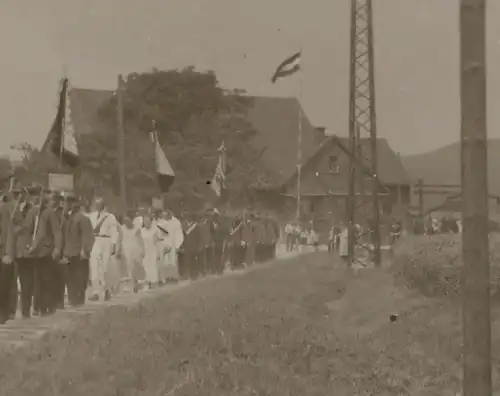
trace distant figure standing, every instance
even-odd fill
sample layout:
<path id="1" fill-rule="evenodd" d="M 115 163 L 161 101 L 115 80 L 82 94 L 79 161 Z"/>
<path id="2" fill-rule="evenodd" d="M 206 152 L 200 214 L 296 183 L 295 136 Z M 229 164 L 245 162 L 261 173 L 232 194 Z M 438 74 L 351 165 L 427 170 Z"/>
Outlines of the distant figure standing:
<path id="1" fill-rule="evenodd" d="M 341 225 L 341 229 L 339 237 L 339 249 L 338 247 L 340 257 L 344 260 L 347 261 L 348 257 L 348 246 L 349 230 L 347 226 L 345 226 Z"/>
<path id="2" fill-rule="evenodd" d="M 285 231 L 286 241 L 285 240 L 286 246 L 286 250 L 287 252 L 291 252 L 293 248 L 293 237 L 294 230 L 293 225 L 289 222 L 288 222 L 285 227 Z"/>
<path id="3" fill-rule="evenodd" d="M 308 245 L 311 246 L 312 250 L 314 251 L 318 251 L 319 241 L 319 237 L 317 233 L 315 232 L 314 228 L 312 228 L 309 230 L 308 237 Z"/>

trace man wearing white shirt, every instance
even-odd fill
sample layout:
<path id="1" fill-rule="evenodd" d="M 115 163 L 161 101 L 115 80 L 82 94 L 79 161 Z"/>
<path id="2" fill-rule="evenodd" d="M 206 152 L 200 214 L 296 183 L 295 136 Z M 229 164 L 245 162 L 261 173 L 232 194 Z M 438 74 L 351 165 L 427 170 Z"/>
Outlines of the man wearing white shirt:
<path id="1" fill-rule="evenodd" d="M 89 300 L 96 301 L 102 298 L 110 300 L 112 283 L 109 276 L 113 273 L 113 268 L 109 268 L 112 264 L 112 256 L 116 254 L 116 250 L 118 241 L 118 222 L 116 218 L 113 214 L 108 212 L 105 208 L 104 200 L 98 197 L 94 202 L 94 209 L 88 215 L 92 224 L 95 240 L 90 257 L 90 274 L 91 286 L 89 290 L 90 295 Z"/>
<path id="2" fill-rule="evenodd" d="M 138 208 L 138 212 L 136 217 L 134 218 L 133 223 L 134 227 L 139 229 L 144 227 L 144 216 L 148 215 L 147 214 L 147 209 L 145 206 L 141 206 Z"/>

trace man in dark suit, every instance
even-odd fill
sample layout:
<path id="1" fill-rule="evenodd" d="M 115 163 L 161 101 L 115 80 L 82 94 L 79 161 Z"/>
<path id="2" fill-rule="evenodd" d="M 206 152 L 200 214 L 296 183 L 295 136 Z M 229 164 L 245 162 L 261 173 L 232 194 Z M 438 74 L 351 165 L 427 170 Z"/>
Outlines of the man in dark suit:
<path id="1" fill-rule="evenodd" d="M 15 240 L 14 245 L 16 266 L 21 288 L 21 310 L 23 318 L 30 318 L 32 301 L 34 295 L 35 279 L 35 261 L 31 258 L 27 256 L 27 251 L 32 235 L 34 224 L 34 218 L 32 215 L 28 216 L 30 212 L 34 213 L 35 200 L 39 196 L 41 189 L 33 186 L 21 188 L 17 192 L 17 201 L 14 205 L 12 216 L 12 222 Z"/>
<path id="2" fill-rule="evenodd" d="M 94 241 L 94 237 L 92 225 L 90 220 L 86 215 L 82 213 L 79 201 L 72 193 L 65 194 L 65 207 L 63 231 L 63 238 L 64 242 L 63 253 L 63 263 L 68 263 L 66 283 L 70 305 L 79 306 L 84 304 L 85 298 L 85 294 L 89 277 L 89 259 L 92 249 Z"/>
<path id="3" fill-rule="evenodd" d="M 224 260 L 224 243 L 227 238 L 229 232 L 226 226 L 217 209 L 213 209 L 210 220 L 211 232 L 212 237 L 211 252 L 211 264 L 210 266 L 212 275 L 213 274 L 221 275 L 224 271 L 225 265 Z"/>
<path id="4" fill-rule="evenodd" d="M 13 200 L 11 201 L 2 203 L 0 210 L 0 254 L 1 258 L 0 267 L 0 324 L 5 324 L 11 315 L 11 308 L 13 284 L 15 280 L 14 247 L 15 238 L 12 222 L 12 214 L 17 203 L 18 202 Z"/>
<path id="5" fill-rule="evenodd" d="M 32 216 L 34 219 L 34 227 L 32 237 L 32 242 L 29 246 L 27 256 L 32 257 L 36 260 L 35 267 L 35 299 L 42 316 L 55 312 L 57 303 L 53 291 L 56 286 L 54 283 L 54 277 L 56 261 L 61 259 L 62 237 L 61 225 L 56 213 L 56 209 L 59 204 L 60 197 L 56 194 L 51 194 L 47 192 L 40 206 L 32 209 L 27 216 Z"/>

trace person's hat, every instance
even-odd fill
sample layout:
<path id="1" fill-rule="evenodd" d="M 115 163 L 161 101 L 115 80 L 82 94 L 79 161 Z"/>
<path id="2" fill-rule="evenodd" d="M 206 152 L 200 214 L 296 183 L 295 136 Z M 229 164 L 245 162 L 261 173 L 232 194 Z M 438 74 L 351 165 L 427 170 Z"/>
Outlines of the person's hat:
<path id="1" fill-rule="evenodd" d="M 19 188 L 19 192 L 21 192 L 30 195 L 37 195 L 41 193 L 43 187 L 38 185 L 33 184 L 31 185 L 30 185 L 22 187 Z"/>

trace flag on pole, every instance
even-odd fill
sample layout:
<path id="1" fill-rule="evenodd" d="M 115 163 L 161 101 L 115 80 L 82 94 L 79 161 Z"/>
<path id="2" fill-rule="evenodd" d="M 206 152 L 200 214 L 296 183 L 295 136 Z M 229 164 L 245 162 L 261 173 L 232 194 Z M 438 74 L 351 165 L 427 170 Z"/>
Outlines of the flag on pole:
<path id="1" fill-rule="evenodd" d="M 271 79 L 272 83 L 274 83 L 280 78 L 286 77 L 292 75 L 300 70 L 301 52 L 299 51 L 286 59 L 279 65 Z"/>
<path id="2" fill-rule="evenodd" d="M 168 160 L 164 151 L 159 142 L 158 137 L 157 130 L 151 132 L 151 138 L 153 143 L 155 147 L 155 161 L 158 184 L 160 189 L 162 193 L 166 193 L 169 189 L 173 183 L 175 178 L 175 174 Z"/>
<path id="3" fill-rule="evenodd" d="M 61 163 L 72 168 L 77 167 L 79 162 L 79 155 L 75 137 L 75 133 L 71 117 L 69 93 L 69 85 L 68 78 L 62 78 L 58 107 L 55 120 L 49 133 L 45 144 L 42 150 L 47 148 L 62 161 Z"/>
<path id="4" fill-rule="evenodd" d="M 220 197 L 222 193 L 222 191 L 225 187 L 226 159 L 226 152 L 225 145 L 224 140 L 218 150 L 219 152 L 219 157 L 218 162 L 212 181 L 211 186 L 217 196 Z"/>

